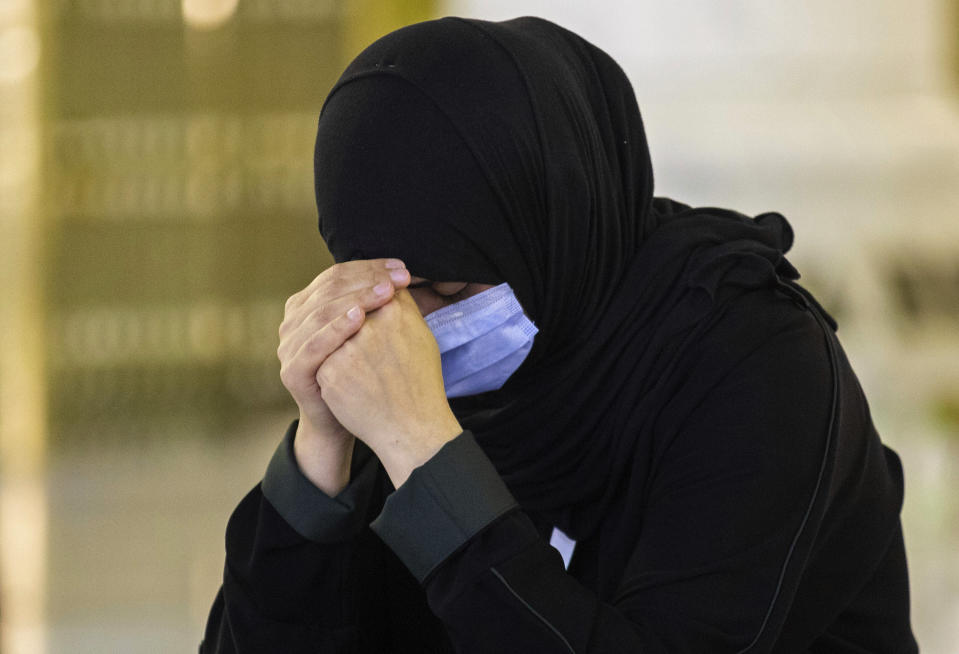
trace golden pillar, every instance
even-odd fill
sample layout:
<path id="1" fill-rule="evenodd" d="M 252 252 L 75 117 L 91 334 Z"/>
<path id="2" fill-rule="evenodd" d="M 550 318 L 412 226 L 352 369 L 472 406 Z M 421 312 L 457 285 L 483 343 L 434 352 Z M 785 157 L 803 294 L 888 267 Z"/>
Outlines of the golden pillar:
<path id="1" fill-rule="evenodd" d="M 40 202 L 41 138 L 40 84 L 41 52 L 40 26 L 34 0 L 14 0 L 0 5 L 0 612 L 0 649 L 5 654 L 43 653 L 47 647 L 44 618 L 47 538 L 47 501 L 45 489 L 46 397 L 44 370 L 43 248 L 44 224 Z"/>

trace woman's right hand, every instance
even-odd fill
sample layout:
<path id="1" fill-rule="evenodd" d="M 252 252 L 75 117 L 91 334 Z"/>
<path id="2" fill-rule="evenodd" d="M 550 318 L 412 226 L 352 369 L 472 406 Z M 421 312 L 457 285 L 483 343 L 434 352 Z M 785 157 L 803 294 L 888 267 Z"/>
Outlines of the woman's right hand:
<path id="1" fill-rule="evenodd" d="M 322 272 L 307 287 L 287 299 L 284 318 L 279 328 L 280 343 L 277 352 L 281 365 L 280 378 L 299 408 L 300 418 L 294 444 L 295 457 L 302 471 L 316 486 L 332 497 L 341 491 L 348 482 L 354 438 L 335 418 L 322 398 L 316 377 L 317 371 L 325 359 L 359 329 L 366 314 L 390 302 L 396 289 L 404 288 L 410 283 L 410 275 L 401 261 L 393 259 L 354 260 L 336 264 Z M 359 307 L 358 315 L 352 319 L 346 313 L 353 307 Z"/>

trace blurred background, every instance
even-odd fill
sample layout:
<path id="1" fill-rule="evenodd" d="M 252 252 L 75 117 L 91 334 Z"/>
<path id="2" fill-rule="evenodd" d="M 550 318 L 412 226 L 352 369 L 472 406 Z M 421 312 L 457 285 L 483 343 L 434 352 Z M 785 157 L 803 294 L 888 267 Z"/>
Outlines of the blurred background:
<path id="1" fill-rule="evenodd" d="M 670 1 L 422 0 L 0 0 L 0 648 L 1 654 L 195 652 L 222 571 L 224 527 L 235 504 L 260 478 L 273 449 L 297 411 L 279 381 L 275 350 L 284 301 L 331 263 L 316 228 L 312 183 L 312 149 L 318 108 L 339 72 L 368 42 L 401 25 L 452 13 L 498 20 L 526 14 L 541 15 L 578 32 L 612 54 L 629 73 L 643 111 L 657 177 L 656 193 L 694 204 L 730 207 L 751 214 L 777 209 L 790 219 L 797 237 L 790 259 L 840 325 L 838 334 L 864 386 L 879 433 L 902 457 L 906 470 L 905 531 L 912 578 L 914 626 L 924 653 L 959 653 L 959 1 L 949 0 Z"/>

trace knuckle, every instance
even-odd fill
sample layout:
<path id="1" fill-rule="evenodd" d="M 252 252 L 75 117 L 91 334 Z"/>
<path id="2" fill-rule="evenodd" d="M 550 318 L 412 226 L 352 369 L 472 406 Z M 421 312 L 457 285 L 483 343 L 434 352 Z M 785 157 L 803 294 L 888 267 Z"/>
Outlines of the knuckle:
<path id="1" fill-rule="evenodd" d="M 315 293 L 316 301 L 319 302 L 324 302 L 327 298 L 339 295 L 344 284 L 344 278 L 342 274 L 338 274 L 331 277 L 327 280 L 321 289 L 317 289 Z"/>
<path id="2" fill-rule="evenodd" d="M 376 293 L 371 286 L 366 286 L 359 295 L 359 298 L 364 305 L 371 308 L 377 306 L 384 299 Z"/>
<path id="3" fill-rule="evenodd" d="M 310 326 L 317 330 L 322 329 L 328 322 L 326 316 L 327 310 L 325 305 L 316 309 L 310 314 L 307 320 Z"/>
<path id="4" fill-rule="evenodd" d="M 329 351 L 328 338 L 328 334 L 324 331 L 319 331 L 312 335 L 307 344 L 308 352 L 312 355 L 320 354 L 326 356 L 328 349 Z"/>
<path id="5" fill-rule="evenodd" d="M 307 302 L 304 303 L 305 308 L 311 308 L 314 312 L 317 307 L 322 307 L 326 301 L 323 291 L 317 288 L 311 295 Z"/>

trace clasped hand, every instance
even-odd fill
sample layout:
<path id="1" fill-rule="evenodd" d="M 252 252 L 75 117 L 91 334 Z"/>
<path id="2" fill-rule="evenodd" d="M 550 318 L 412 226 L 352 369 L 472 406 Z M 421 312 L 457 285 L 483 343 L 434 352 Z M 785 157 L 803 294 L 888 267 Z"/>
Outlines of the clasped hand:
<path id="1" fill-rule="evenodd" d="M 347 432 L 364 441 L 377 455 L 397 488 L 411 472 L 462 431 L 449 406 L 444 389 L 438 346 L 407 288 L 410 278 L 404 267 L 389 269 L 385 259 L 339 263 L 324 271 L 309 286 L 289 299 L 280 333 L 281 378 L 301 409 L 301 418 L 323 426 L 331 435 Z"/>

